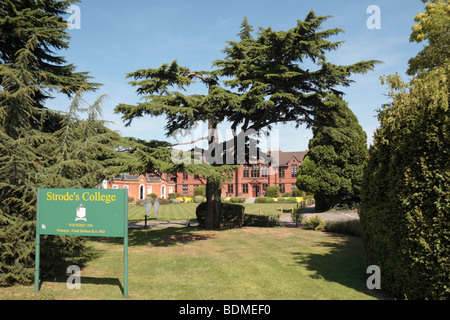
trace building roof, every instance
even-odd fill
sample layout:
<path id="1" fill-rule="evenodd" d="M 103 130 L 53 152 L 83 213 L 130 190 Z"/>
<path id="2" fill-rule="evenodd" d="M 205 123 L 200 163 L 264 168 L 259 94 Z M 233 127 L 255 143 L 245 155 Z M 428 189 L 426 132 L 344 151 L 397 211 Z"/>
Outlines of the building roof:
<path id="1" fill-rule="evenodd" d="M 137 181 L 139 180 L 139 176 L 137 175 L 119 175 L 121 176 L 117 176 L 112 179 L 114 180 L 131 181 Z"/>
<path id="2" fill-rule="evenodd" d="M 303 162 L 304 158 L 308 152 L 309 151 L 298 151 L 290 152 L 276 151 L 271 152 L 272 156 L 276 158 L 278 155 L 278 160 L 279 166 L 283 166 L 288 165 L 292 158 L 294 158 L 301 163 Z"/>

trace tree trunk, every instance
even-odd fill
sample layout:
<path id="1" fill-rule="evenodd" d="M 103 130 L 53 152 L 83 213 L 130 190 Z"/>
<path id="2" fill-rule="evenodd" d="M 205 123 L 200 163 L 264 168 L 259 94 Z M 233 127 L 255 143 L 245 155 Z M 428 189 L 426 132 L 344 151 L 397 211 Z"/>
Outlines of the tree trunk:
<path id="1" fill-rule="evenodd" d="M 205 228 L 209 230 L 216 229 L 220 227 L 219 220 L 220 215 L 221 193 L 221 185 L 220 181 L 216 181 L 212 178 L 207 179 L 206 187 L 207 209 L 207 213 L 205 221 Z"/>
<path id="2" fill-rule="evenodd" d="M 205 221 L 205 229 L 215 229 L 220 227 L 219 222 L 220 213 L 221 193 L 221 183 L 219 178 L 213 174 L 213 175 L 207 178 L 206 188 L 207 210 L 207 215 Z M 216 159 L 216 155 L 218 142 L 218 133 L 217 124 L 213 121 L 209 119 L 208 126 L 208 153 L 210 161 L 215 161 L 211 159 Z M 210 163 L 213 167 L 216 163 Z"/>

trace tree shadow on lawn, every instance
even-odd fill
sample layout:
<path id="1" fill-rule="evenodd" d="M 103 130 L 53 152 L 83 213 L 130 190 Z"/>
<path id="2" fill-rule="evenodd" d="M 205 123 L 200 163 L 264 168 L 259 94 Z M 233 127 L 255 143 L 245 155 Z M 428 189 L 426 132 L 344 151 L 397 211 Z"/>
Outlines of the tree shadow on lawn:
<path id="1" fill-rule="evenodd" d="M 114 287 L 118 287 L 121 293 L 124 294 L 124 288 L 120 279 L 118 278 L 96 277 L 88 277 L 83 275 L 83 271 L 81 271 L 80 282 L 81 286 L 86 284 L 101 285 L 106 285 Z M 65 276 L 60 276 L 52 280 L 44 279 L 39 281 L 39 288 L 40 290 L 44 282 L 67 283 L 73 284 L 74 280 L 69 279 L 70 275 Z"/>
<path id="2" fill-rule="evenodd" d="M 209 239 L 213 237 L 212 235 L 195 233 L 195 231 L 200 229 L 193 227 L 168 227 L 166 228 L 144 229 L 138 230 L 134 230 L 129 233 L 129 245 L 132 246 L 148 245 L 149 244 L 155 246 L 170 246 L 175 245 L 181 243 L 185 243 Z"/>
<path id="3" fill-rule="evenodd" d="M 342 239 L 345 241 L 332 242 L 334 241 L 314 243 L 314 246 L 318 246 L 330 248 L 327 253 L 293 252 L 292 254 L 296 263 L 304 267 L 308 270 L 315 272 L 310 276 L 314 279 L 323 279 L 327 281 L 335 282 L 363 293 L 378 299 L 388 300 L 393 299 L 388 294 L 380 290 L 369 290 L 366 285 L 367 279 L 372 275 L 366 273 L 365 259 L 363 250 L 357 242 L 360 238 L 349 236 L 343 236 L 332 234 L 331 237 Z"/>
<path id="4" fill-rule="evenodd" d="M 133 229 L 128 232 L 128 246 L 141 246 L 145 245 L 162 246 L 172 246 L 177 244 L 210 239 L 214 236 L 210 234 L 200 234 L 195 231 L 202 230 L 197 227 L 168 227 L 164 228 Z M 96 240 L 111 243 L 123 244 L 123 238 L 100 238 Z"/>

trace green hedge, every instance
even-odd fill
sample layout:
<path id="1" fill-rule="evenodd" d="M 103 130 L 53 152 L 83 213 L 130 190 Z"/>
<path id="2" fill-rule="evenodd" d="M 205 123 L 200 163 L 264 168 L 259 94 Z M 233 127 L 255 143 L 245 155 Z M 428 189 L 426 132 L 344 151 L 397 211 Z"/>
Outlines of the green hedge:
<path id="1" fill-rule="evenodd" d="M 256 198 L 254 202 L 257 203 L 272 203 L 274 202 L 274 198 L 268 197 L 258 197 L 260 198 Z"/>
<path id="2" fill-rule="evenodd" d="M 433 78 L 418 79 L 388 107 L 384 108 L 379 115 L 381 125 L 374 137 L 374 144 L 370 149 L 368 161 L 364 173 L 360 216 L 361 224 L 361 234 L 365 248 L 367 264 L 380 266 L 382 283 L 382 288 L 399 298 L 410 299 L 450 299 L 450 172 L 449 161 L 450 139 L 448 96 L 447 84 L 441 84 L 442 74 L 431 74 Z M 439 96 L 437 88 L 442 88 L 444 92 Z"/>
<path id="3" fill-rule="evenodd" d="M 236 197 L 234 198 L 230 198 L 230 202 L 233 203 L 245 203 L 246 199 L 245 197 Z"/>
<path id="4" fill-rule="evenodd" d="M 219 226 L 215 226 L 216 228 L 223 229 L 241 228 L 243 224 L 245 211 L 245 207 L 241 205 L 237 204 L 225 203 L 220 203 L 221 209 L 221 214 L 219 218 Z M 197 221 L 200 228 L 205 228 L 205 224 L 207 209 L 207 204 L 208 203 L 204 202 L 199 204 L 196 210 Z"/>
<path id="5" fill-rule="evenodd" d="M 262 215 L 262 216 L 251 214 L 245 214 L 244 219 L 244 226 L 261 227 L 276 227 L 281 226 L 281 223 L 279 219 L 279 216 L 275 217 L 271 216 L 266 216 Z"/>

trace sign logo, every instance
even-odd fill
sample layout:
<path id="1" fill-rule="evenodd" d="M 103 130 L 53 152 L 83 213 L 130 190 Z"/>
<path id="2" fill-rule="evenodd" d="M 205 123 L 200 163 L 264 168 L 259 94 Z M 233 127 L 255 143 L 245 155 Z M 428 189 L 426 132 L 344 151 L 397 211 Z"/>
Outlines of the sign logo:
<path id="1" fill-rule="evenodd" d="M 83 204 L 79 204 L 81 205 L 76 209 L 76 217 L 75 221 L 78 221 L 82 220 L 86 222 L 87 222 L 86 215 L 86 208 L 83 207 Z"/>

